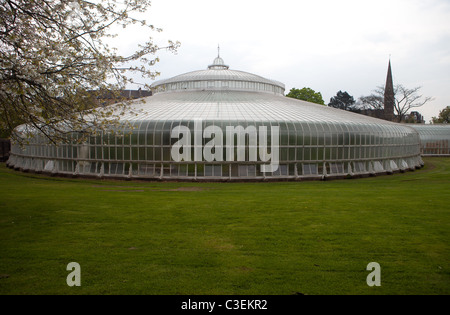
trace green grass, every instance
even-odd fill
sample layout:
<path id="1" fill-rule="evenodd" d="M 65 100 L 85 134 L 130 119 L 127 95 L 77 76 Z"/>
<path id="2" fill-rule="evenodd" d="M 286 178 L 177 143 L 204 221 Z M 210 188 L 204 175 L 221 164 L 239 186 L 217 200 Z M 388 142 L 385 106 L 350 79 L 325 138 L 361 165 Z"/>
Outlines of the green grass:
<path id="1" fill-rule="evenodd" d="M 168 183 L 87 180 L 50 177 L 17 172 L 0 165 L 0 294 L 225 294 L 288 295 L 297 293 L 310 294 L 450 294 L 450 158 L 425 159 L 426 168 L 414 172 L 361 179 L 317 182 L 249 183 Z M 68 287 L 66 265 L 73 260 L 81 265 L 81 287 Z M 381 287 L 368 287 L 366 265 L 377 261 L 381 266 Z"/>

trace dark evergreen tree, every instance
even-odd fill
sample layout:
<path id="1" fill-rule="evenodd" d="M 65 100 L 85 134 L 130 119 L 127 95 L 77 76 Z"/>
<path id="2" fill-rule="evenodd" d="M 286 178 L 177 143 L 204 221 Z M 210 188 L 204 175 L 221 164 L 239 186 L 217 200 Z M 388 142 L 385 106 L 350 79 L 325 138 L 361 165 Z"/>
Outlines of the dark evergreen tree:
<path id="1" fill-rule="evenodd" d="M 346 92 L 339 91 L 336 96 L 332 97 L 328 106 L 344 110 L 351 111 L 356 111 L 354 98 Z"/>

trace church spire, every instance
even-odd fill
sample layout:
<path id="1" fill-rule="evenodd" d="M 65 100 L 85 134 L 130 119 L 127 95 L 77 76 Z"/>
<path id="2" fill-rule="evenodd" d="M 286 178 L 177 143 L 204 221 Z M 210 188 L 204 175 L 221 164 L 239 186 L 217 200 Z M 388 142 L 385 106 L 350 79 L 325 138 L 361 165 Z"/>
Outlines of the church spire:
<path id="1" fill-rule="evenodd" d="M 389 58 L 388 70 L 385 89 L 384 98 L 384 115 L 386 120 L 393 121 L 394 119 L 394 113 L 395 97 L 393 84 L 392 71 L 391 65 L 391 61 Z"/>

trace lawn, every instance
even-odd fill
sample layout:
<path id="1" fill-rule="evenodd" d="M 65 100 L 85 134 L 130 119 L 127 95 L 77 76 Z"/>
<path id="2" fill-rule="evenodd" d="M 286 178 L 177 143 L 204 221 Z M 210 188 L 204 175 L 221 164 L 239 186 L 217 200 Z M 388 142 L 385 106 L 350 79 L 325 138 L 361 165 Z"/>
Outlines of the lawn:
<path id="1" fill-rule="evenodd" d="M 230 295 L 354 294 L 450 294 L 450 158 L 427 158 L 423 169 L 408 173 L 351 180 L 304 182 L 257 183 L 170 183 L 92 180 L 50 177 L 13 171 L 0 164 L 0 294 L 147 294 Z M 69 287 L 65 280 L 70 272 L 65 269 L 70 262 L 78 262 L 81 267 L 81 287 Z M 370 272 L 365 269 L 370 262 L 378 262 L 381 267 L 381 287 L 368 287 L 366 279 Z"/>

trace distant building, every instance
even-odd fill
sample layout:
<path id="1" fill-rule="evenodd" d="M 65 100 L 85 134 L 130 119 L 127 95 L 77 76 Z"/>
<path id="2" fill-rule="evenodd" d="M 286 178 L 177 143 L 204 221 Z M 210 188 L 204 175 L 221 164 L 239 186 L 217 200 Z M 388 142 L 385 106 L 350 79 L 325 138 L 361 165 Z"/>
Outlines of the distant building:
<path id="1" fill-rule="evenodd" d="M 97 100 L 100 106 L 107 106 L 116 103 L 121 100 L 132 100 L 150 96 L 152 96 L 152 92 L 150 91 L 140 89 L 136 90 L 131 90 L 125 89 L 127 90 L 121 90 L 116 93 L 109 91 L 103 93 L 99 93 L 96 97 Z"/>
<path id="2" fill-rule="evenodd" d="M 136 99 L 151 96 L 153 92 L 149 91 L 140 89 L 136 90 L 122 90 L 121 92 L 121 96 L 126 98 L 129 99 Z"/>
<path id="3" fill-rule="evenodd" d="M 416 110 L 405 116 L 404 122 L 409 123 L 413 123 L 424 124 L 425 122 L 424 117 L 418 112 Z"/>
<path id="4" fill-rule="evenodd" d="M 355 112 L 357 112 L 357 113 L 368 116 L 380 119 L 385 119 L 385 113 L 383 109 L 363 109 Z"/>

